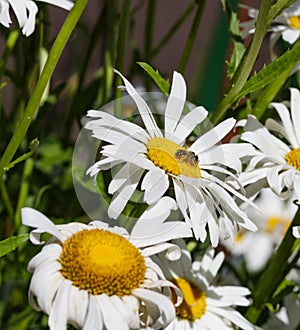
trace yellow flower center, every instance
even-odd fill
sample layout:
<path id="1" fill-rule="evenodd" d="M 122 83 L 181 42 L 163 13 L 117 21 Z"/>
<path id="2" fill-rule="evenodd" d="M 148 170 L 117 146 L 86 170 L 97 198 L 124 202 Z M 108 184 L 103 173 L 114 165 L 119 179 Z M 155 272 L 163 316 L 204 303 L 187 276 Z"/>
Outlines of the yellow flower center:
<path id="1" fill-rule="evenodd" d="M 235 242 L 237 243 L 241 243 L 243 241 L 245 232 L 246 231 L 240 230 L 235 234 Z"/>
<path id="2" fill-rule="evenodd" d="M 292 16 L 289 18 L 289 22 L 292 28 L 293 27 L 295 29 L 300 29 L 300 16 Z"/>
<path id="3" fill-rule="evenodd" d="M 176 315 L 180 318 L 189 320 L 194 321 L 202 317 L 206 310 L 206 296 L 204 292 L 197 286 L 193 283 L 189 281 L 184 278 L 178 278 L 173 280 L 174 284 L 180 289 L 183 295 L 183 301 L 176 309 Z M 175 303 L 175 301 L 172 302 Z"/>
<path id="4" fill-rule="evenodd" d="M 139 250 L 126 239 L 119 235 L 100 229 L 93 229 L 91 230 L 83 230 L 74 234 L 64 242 L 63 249 L 59 261 L 62 265 L 61 272 L 65 278 L 69 279 L 76 286 L 81 290 L 85 290 L 94 295 L 102 294 L 123 296 L 131 294 L 132 291 L 143 283 L 146 270 L 145 261 Z"/>
<path id="5" fill-rule="evenodd" d="M 194 153 L 172 141 L 164 138 L 156 137 L 149 140 L 147 146 L 147 154 L 150 160 L 157 166 L 163 169 L 167 173 L 171 173 L 177 176 L 181 174 L 188 177 L 197 178 L 201 178 L 200 172 L 200 168 L 198 164 L 198 157 Z"/>
<path id="6" fill-rule="evenodd" d="M 272 233 L 280 226 L 282 234 L 283 235 L 285 234 L 289 226 L 291 221 L 286 221 L 278 217 L 271 217 L 267 219 L 266 226 L 266 230 L 268 233 Z"/>
<path id="7" fill-rule="evenodd" d="M 295 167 L 296 169 L 300 171 L 300 148 L 298 148 L 293 150 L 292 150 L 288 153 L 285 155 L 285 159 L 287 162 L 289 164 Z"/>

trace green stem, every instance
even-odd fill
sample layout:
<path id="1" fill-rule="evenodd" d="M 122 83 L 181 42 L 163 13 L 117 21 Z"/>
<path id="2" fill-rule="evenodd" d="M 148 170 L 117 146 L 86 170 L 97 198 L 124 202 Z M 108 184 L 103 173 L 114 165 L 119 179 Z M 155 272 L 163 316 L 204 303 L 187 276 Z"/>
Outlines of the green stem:
<path id="1" fill-rule="evenodd" d="M 117 3 L 115 0 L 106 1 L 106 25 L 105 23 L 106 30 L 104 36 L 105 39 L 104 44 L 105 49 L 104 52 L 104 66 L 102 84 L 99 89 L 97 97 L 96 106 L 98 108 L 105 104 L 108 100 L 113 80 L 113 70 L 115 62 L 115 50 L 116 34 L 117 10 Z"/>
<path id="2" fill-rule="evenodd" d="M 286 81 L 290 74 L 290 70 L 286 70 L 288 71 L 283 72 L 280 76 L 271 83 L 263 90 L 259 96 L 253 109 L 253 110 L 252 114 L 256 116 L 257 119 L 261 119 L 264 113 L 268 106 L 278 93 Z"/>
<path id="3" fill-rule="evenodd" d="M 159 42 L 157 46 L 152 50 L 152 57 L 156 56 L 164 46 L 168 43 L 171 38 L 181 26 L 189 15 L 190 15 L 193 10 L 195 6 L 195 4 L 193 1 L 182 14 L 178 19 L 172 26 L 166 34 Z"/>
<path id="4" fill-rule="evenodd" d="M 257 321 L 264 308 L 266 303 L 269 302 L 272 297 L 278 286 L 286 276 L 290 269 L 290 257 L 294 251 L 294 246 L 296 239 L 292 234 L 292 227 L 300 225 L 300 208 L 299 208 L 292 222 L 275 254 L 271 259 L 267 267 L 261 276 L 257 284 L 253 293 L 253 304 L 249 308 L 245 316 L 255 325 Z"/>
<path id="5" fill-rule="evenodd" d="M 19 123 L 0 161 L 0 179 L 5 172 L 4 168 L 8 166 L 14 156 L 30 125 L 35 113 L 36 109 L 38 109 L 39 104 L 45 89 L 51 77 L 63 50 L 71 34 L 83 12 L 87 4 L 88 0 L 76 0 L 73 8 L 66 19 L 55 41 L 51 50 L 47 61 L 30 99 L 24 112 L 24 114 Z"/>
<path id="6" fill-rule="evenodd" d="M 10 199 L 9 194 L 7 189 L 6 184 L 4 180 L 0 180 L 0 187 L 2 198 L 3 201 L 9 217 L 9 219 L 13 220 L 13 214 L 14 214 L 13 210 L 13 206 Z"/>
<path id="7" fill-rule="evenodd" d="M 145 48 L 145 61 L 148 62 L 151 60 L 151 54 L 153 38 L 154 22 L 155 13 L 156 5 L 156 0 L 149 0 L 148 3 L 147 11 L 147 15 L 145 29 L 144 50 Z"/>
<path id="8" fill-rule="evenodd" d="M 21 208 L 25 205 L 26 199 L 27 198 L 30 184 L 30 178 L 33 171 L 34 166 L 34 162 L 32 158 L 28 158 L 25 162 L 24 164 L 24 168 L 23 172 L 22 181 L 19 194 L 17 205 L 15 213 L 15 225 L 18 229 L 21 224 Z"/>
<path id="9" fill-rule="evenodd" d="M 121 9 L 121 14 L 120 18 L 119 31 L 117 48 L 117 52 L 116 67 L 120 72 L 124 71 L 125 50 L 127 31 L 127 26 L 129 21 L 130 13 L 130 8 L 131 0 L 124 0 L 123 5 Z M 115 115 L 117 118 L 121 118 L 121 103 L 119 99 L 122 95 L 122 91 L 118 88 L 116 88 L 115 96 L 116 98 L 115 111 Z M 122 84 L 122 80 L 121 79 L 117 74 L 116 79 L 116 86 L 118 86 Z"/>
<path id="10" fill-rule="evenodd" d="M 78 107 L 83 98 L 83 93 L 87 90 L 83 88 L 88 70 L 88 66 L 90 62 L 92 56 L 94 52 L 95 47 L 97 47 L 99 43 L 99 37 L 104 25 L 105 25 L 104 12 L 105 9 L 102 9 L 99 13 L 98 19 L 89 37 L 89 43 L 85 53 L 84 59 L 78 75 L 78 81 L 73 93 L 72 94 L 72 99 L 69 106 L 66 110 L 64 116 L 63 122 L 64 130 L 63 137 L 63 141 L 69 142 L 70 133 L 72 128 L 73 127 L 71 123 L 74 118 L 74 113 L 79 125 L 80 125 L 80 120 L 82 116 L 82 112 L 84 108 Z"/>
<path id="11" fill-rule="evenodd" d="M 148 5 L 146 11 L 147 13 L 145 22 L 145 26 L 144 47 L 144 52 L 145 62 L 149 63 L 151 62 L 151 58 L 153 39 L 154 21 L 156 6 L 156 0 L 148 0 Z M 145 82 L 144 82 L 146 90 L 149 91 L 150 89 L 150 85 L 149 80 L 147 76 L 145 76 Z"/>
<path id="12" fill-rule="evenodd" d="M 0 61 L 0 81 L 1 81 L 8 59 L 14 48 L 19 37 L 19 31 L 15 30 L 14 30 L 12 31 L 11 31 L 7 38 L 6 45 L 5 49 Z"/>
<path id="13" fill-rule="evenodd" d="M 198 5 L 192 25 L 182 56 L 177 70 L 183 74 L 188 61 L 198 30 L 204 10 L 206 4 L 206 0 L 202 0 L 200 1 L 199 1 Z"/>
<path id="14" fill-rule="evenodd" d="M 268 27 L 266 19 L 267 16 L 272 4 L 272 0 L 262 0 L 260 6 L 256 24 L 255 31 L 251 43 L 249 47 L 245 53 L 231 81 L 229 86 L 227 95 L 223 99 L 219 105 L 212 114 L 211 119 L 212 123 L 215 124 L 219 123 L 225 115 L 226 111 L 232 104 L 236 96 L 240 91 L 247 80 L 256 61 L 262 42 Z"/>

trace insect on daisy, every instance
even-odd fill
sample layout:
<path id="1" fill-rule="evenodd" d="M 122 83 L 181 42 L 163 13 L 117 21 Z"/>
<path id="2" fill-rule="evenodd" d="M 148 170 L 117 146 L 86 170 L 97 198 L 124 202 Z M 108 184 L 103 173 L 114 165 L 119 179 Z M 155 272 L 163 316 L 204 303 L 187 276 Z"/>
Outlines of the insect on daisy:
<path id="1" fill-rule="evenodd" d="M 250 230 L 256 230 L 256 227 L 240 209 L 236 203 L 235 198 L 247 201 L 243 195 L 226 182 L 226 178 L 220 179 L 220 175 L 237 179 L 227 167 L 238 173 L 242 170 L 240 158 L 253 152 L 254 148 L 246 143 L 234 143 L 220 144 L 220 142 L 235 126 L 236 120 L 232 118 L 227 119 L 215 127 L 205 132 L 190 145 L 187 141 L 196 127 L 206 120 L 208 113 L 202 106 L 194 107 L 183 116 L 183 111 L 186 105 L 186 84 L 181 74 L 174 72 L 170 94 L 167 100 L 164 113 L 164 133 L 159 127 L 148 105 L 131 84 L 123 75 L 116 71 L 123 79 L 126 90 L 135 103 L 145 128 L 128 121 L 118 119 L 106 112 L 93 110 L 88 111 L 89 120 L 84 128 L 92 131 L 92 136 L 106 143 L 101 151 L 102 158 L 89 168 L 88 174 L 95 177 L 100 171 L 114 168 L 117 164 L 122 166 L 109 184 L 108 191 L 113 197 L 108 209 L 108 216 L 117 219 L 129 200 L 139 186 L 143 192 L 143 197 L 145 202 L 150 205 L 155 203 L 172 189 L 178 206 L 186 221 L 193 230 L 196 239 L 206 240 L 208 228 L 212 245 L 217 246 L 221 229 L 231 239 L 234 226 L 240 226 Z"/>
<path id="2" fill-rule="evenodd" d="M 33 273 L 29 289 L 29 302 L 37 310 L 41 310 L 50 316 L 48 322 L 50 329 L 66 329 L 66 325 L 70 324 L 80 329 L 103 329 L 107 330 L 124 329 L 138 329 L 150 327 L 158 329 L 170 323 L 175 318 L 175 309 L 170 299 L 171 293 L 170 288 L 176 289 L 175 285 L 165 279 L 161 270 L 151 259 L 151 255 L 165 251 L 166 258 L 175 259 L 180 256 L 180 250 L 176 245 L 165 242 L 175 237 L 186 237 L 191 236 L 191 230 L 182 222 L 164 222 L 171 209 L 176 206 L 175 201 L 166 196 L 157 204 L 147 209 L 134 227 L 130 234 L 122 227 L 111 227 L 100 221 L 94 221 L 88 224 L 72 223 L 61 225 L 55 225 L 45 215 L 31 208 L 22 208 L 22 221 L 24 225 L 37 228 L 30 233 L 31 241 L 35 244 L 41 244 L 40 235 L 45 232 L 52 235 L 40 252 L 30 260 L 28 270 Z"/>

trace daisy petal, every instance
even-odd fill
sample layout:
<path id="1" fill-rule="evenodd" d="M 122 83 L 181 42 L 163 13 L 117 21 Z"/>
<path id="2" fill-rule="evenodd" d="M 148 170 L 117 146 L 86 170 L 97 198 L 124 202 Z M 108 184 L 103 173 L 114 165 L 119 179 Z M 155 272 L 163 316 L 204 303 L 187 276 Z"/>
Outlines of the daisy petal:
<path id="1" fill-rule="evenodd" d="M 220 142 L 233 128 L 236 122 L 236 120 L 232 118 L 228 118 L 228 119 L 222 122 L 215 127 L 204 134 L 200 137 L 193 143 L 189 149 L 198 155 L 199 154 L 205 150 L 207 150 L 214 145 Z"/>
<path id="2" fill-rule="evenodd" d="M 148 204 L 152 204 L 158 201 L 164 194 L 168 188 L 169 186 L 169 182 L 168 177 L 162 169 L 156 167 L 148 172 L 146 174 L 142 182 L 141 189 L 146 191 L 145 192 L 144 197 L 144 201 Z"/>
<path id="3" fill-rule="evenodd" d="M 185 115 L 179 123 L 174 132 L 174 136 L 177 138 L 178 144 L 182 144 L 189 134 L 193 131 L 196 126 L 197 125 L 201 123 L 207 117 L 208 113 L 204 108 L 200 106 L 195 108 Z"/>
<path id="4" fill-rule="evenodd" d="M 151 137 L 159 136 L 162 137 L 162 134 L 156 123 L 154 118 L 148 106 L 144 100 L 141 97 L 132 85 L 121 73 L 116 70 L 113 70 L 121 77 L 125 84 L 126 89 L 128 93 L 132 98 L 135 102 L 137 106 L 146 128 Z"/>
<path id="5" fill-rule="evenodd" d="M 300 107 L 299 109 L 300 101 L 300 92 L 299 90 L 295 88 L 291 88 L 291 115 L 294 126 L 294 130 L 297 141 L 297 147 L 299 147 L 300 145 L 300 131 L 298 126 L 295 125 L 298 125 L 300 122 Z"/>
<path id="6" fill-rule="evenodd" d="M 69 309 L 69 293 L 71 289 L 72 282 L 70 281 L 61 281 L 57 288 L 56 299 L 54 300 L 52 308 L 49 317 L 49 326 L 51 329 L 64 330 L 66 329 L 66 326 L 68 318 L 68 313 L 65 311 Z"/>
<path id="7" fill-rule="evenodd" d="M 40 212 L 34 209 L 27 207 L 23 208 L 22 208 L 21 212 L 22 218 L 22 224 L 25 225 L 36 228 L 41 231 L 39 231 L 37 236 L 32 235 L 31 239 L 34 244 L 41 244 L 40 240 L 39 239 L 41 233 L 46 232 L 52 235 L 62 242 L 64 241 L 64 239 L 60 232 L 58 231 L 56 226 L 52 223 L 52 221 Z"/>
<path id="8" fill-rule="evenodd" d="M 165 111 L 165 137 L 168 139 L 173 140 L 174 136 L 174 132 L 183 110 L 186 99 L 186 85 L 184 80 L 181 74 L 175 71 L 173 75 L 173 79 L 171 89 L 170 95 L 169 95 Z"/>

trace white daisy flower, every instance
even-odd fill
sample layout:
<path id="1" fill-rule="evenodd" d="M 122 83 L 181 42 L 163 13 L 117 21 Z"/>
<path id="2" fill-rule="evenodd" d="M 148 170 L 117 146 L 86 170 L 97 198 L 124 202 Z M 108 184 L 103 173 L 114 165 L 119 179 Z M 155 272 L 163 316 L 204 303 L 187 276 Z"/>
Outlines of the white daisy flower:
<path id="1" fill-rule="evenodd" d="M 273 20 L 269 29 L 272 33 L 272 38 L 277 41 L 280 36 L 282 36 L 282 39 L 290 44 L 294 44 L 298 39 L 300 35 L 300 0 L 297 0 L 293 5 L 286 9 L 282 11 L 282 13 Z M 258 10 L 253 8 L 248 8 L 248 15 L 251 19 L 240 24 L 241 28 L 243 28 L 242 34 L 243 38 L 250 34 L 254 33 L 255 27 L 254 29 L 256 19 L 258 15 Z"/>
<path id="2" fill-rule="evenodd" d="M 53 235 L 41 251 L 30 260 L 28 270 L 33 273 L 29 289 L 29 300 L 32 307 L 49 315 L 48 322 L 50 329 L 66 329 L 66 324 L 71 324 L 77 328 L 84 329 L 114 330 L 119 329 L 140 329 L 150 326 L 157 329 L 170 323 L 175 317 L 174 306 L 170 299 L 171 294 L 170 287 L 176 287 L 164 278 L 162 271 L 149 257 L 154 254 L 167 251 L 166 257 L 173 259 L 180 257 L 180 250 L 176 245 L 165 242 L 173 237 L 190 236 L 191 232 L 183 222 L 163 222 L 176 205 L 172 199 L 164 198 L 156 205 L 147 209 L 137 223 L 130 234 L 122 227 L 111 227 L 100 221 L 95 221 L 88 224 L 72 223 L 56 226 L 43 214 L 31 208 L 22 208 L 22 224 L 37 228 L 30 233 L 31 241 L 35 244 L 41 244 L 40 235 L 45 232 Z"/>
<path id="3" fill-rule="evenodd" d="M 252 153 L 255 149 L 248 144 L 220 144 L 221 140 L 231 131 L 236 122 L 234 118 L 229 118 L 200 136 L 188 147 L 185 142 L 197 125 L 203 122 L 209 113 L 202 107 L 195 107 L 182 117 L 186 96 L 186 84 L 181 74 L 174 72 L 171 90 L 166 106 L 164 116 L 164 134 L 159 128 L 149 107 L 128 80 L 119 73 L 125 84 L 125 88 L 136 104 L 140 115 L 145 125 L 145 129 L 131 122 L 120 120 L 103 111 L 90 110 L 87 115 L 92 118 L 85 127 L 92 131 L 93 137 L 108 143 L 101 150 L 102 158 L 88 170 L 88 174 L 95 176 L 102 170 L 112 169 L 115 165 L 124 164 L 112 180 L 108 188 L 108 192 L 114 195 L 107 213 L 112 219 L 119 216 L 139 184 L 144 192 L 144 201 L 149 204 L 156 203 L 167 191 L 170 187 L 174 187 L 175 198 L 179 207 L 187 222 L 193 229 L 196 239 L 205 240 L 207 235 L 206 226 L 208 226 L 211 241 L 214 247 L 218 244 L 220 229 L 229 237 L 233 237 L 232 231 L 236 224 L 250 230 L 256 230 L 256 226 L 249 220 L 247 216 L 237 205 L 232 195 L 246 201 L 244 196 L 223 180 L 211 174 L 213 170 L 229 177 L 234 177 L 225 167 L 227 166 L 237 172 L 241 172 L 241 163 L 239 158 Z"/>
<path id="4" fill-rule="evenodd" d="M 154 256 L 154 260 L 159 263 L 167 279 L 173 282 L 181 290 L 183 297 L 183 301 L 180 305 L 176 307 L 176 319 L 164 329 L 168 330 L 177 329 L 188 330 L 192 329 L 211 330 L 221 329 L 226 330 L 240 328 L 246 330 L 251 330 L 255 328 L 234 308 L 237 306 L 249 306 L 249 300 L 245 297 L 251 293 L 247 288 L 238 286 L 219 286 L 214 284 L 215 279 L 224 259 L 224 253 L 220 252 L 214 257 L 215 251 L 210 247 L 199 261 L 192 262 L 190 253 L 186 248 L 183 241 L 180 240 L 179 245 L 182 249 L 181 259 L 174 261 L 159 262 L 160 256 Z"/>
<path id="5" fill-rule="evenodd" d="M 268 188 L 262 190 L 259 195 L 254 201 L 260 211 L 250 208 L 246 205 L 240 205 L 257 226 L 259 231 L 255 233 L 241 230 L 235 235 L 235 240 L 233 245 L 225 241 L 223 243 L 230 252 L 235 255 L 243 255 L 246 261 L 247 267 L 250 272 L 257 272 L 263 269 L 266 264 L 273 253 L 275 247 L 280 243 L 294 216 L 297 210 L 297 206 L 293 202 L 293 198 L 286 201 L 283 201 Z"/>
<path id="6" fill-rule="evenodd" d="M 10 15 L 10 7 L 13 10 L 23 34 L 27 36 L 31 35 L 34 31 L 35 27 L 35 20 L 38 9 L 37 5 L 36 5 L 35 1 L 31 0 L 0 0 L 0 24 L 8 28 L 12 22 Z M 66 10 L 70 10 L 73 5 L 73 1 L 69 0 L 37 0 L 57 6 Z"/>
<path id="7" fill-rule="evenodd" d="M 266 127 L 261 124 L 254 116 L 249 116 L 245 128 L 246 132 L 241 135 L 241 139 L 253 144 L 258 150 L 256 155 L 252 156 L 246 171 L 247 172 L 243 172 L 239 178 L 244 186 L 251 185 L 251 189 L 252 193 L 258 192 L 262 186 L 269 185 L 272 190 L 279 196 L 284 199 L 290 197 L 293 191 L 299 202 L 300 198 L 300 132 L 299 128 L 300 116 L 300 91 L 291 87 L 291 113 L 283 103 L 271 103 L 277 112 L 281 120 L 281 124 L 270 118 L 266 120 Z M 277 137 L 283 137 L 286 141 Z M 273 135 L 270 131 L 277 135 Z"/>

